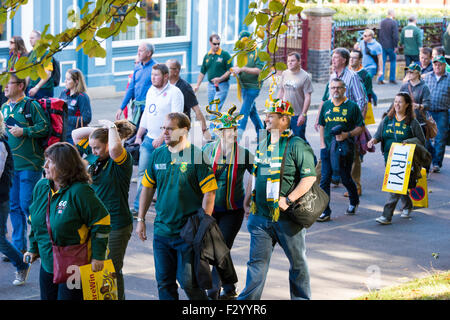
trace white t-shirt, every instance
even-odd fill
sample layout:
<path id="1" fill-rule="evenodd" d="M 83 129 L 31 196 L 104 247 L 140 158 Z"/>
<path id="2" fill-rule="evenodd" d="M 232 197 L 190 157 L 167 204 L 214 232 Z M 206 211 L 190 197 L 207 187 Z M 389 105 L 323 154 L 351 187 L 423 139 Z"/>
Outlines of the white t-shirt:
<path id="1" fill-rule="evenodd" d="M 160 90 L 152 85 L 148 91 L 146 97 L 146 105 L 141 119 L 140 126 L 148 130 L 147 135 L 149 138 L 154 139 L 158 138 L 161 134 L 161 127 L 163 126 L 166 115 L 173 112 L 183 112 L 184 104 L 184 97 L 181 91 L 175 86 L 168 83 L 165 87 Z"/>

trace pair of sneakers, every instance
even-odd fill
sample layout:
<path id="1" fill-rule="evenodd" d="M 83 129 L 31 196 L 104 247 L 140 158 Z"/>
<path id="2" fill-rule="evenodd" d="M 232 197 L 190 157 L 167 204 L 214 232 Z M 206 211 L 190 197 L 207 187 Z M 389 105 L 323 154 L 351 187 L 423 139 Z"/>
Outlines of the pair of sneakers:
<path id="1" fill-rule="evenodd" d="M 376 221 L 377 222 L 383 225 L 386 225 L 391 224 L 391 220 L 383 216 L 381 216 L 377 218 Z M 411 210 L 412 209 L 403 209 L 401 214 L 400 217 L 403 218 L 410 218 Z"/>
<path id="2" fill-rule="evenodd" d="M 323 212 L 319 217 L 317 220 L 319 222 L 325 222 L 331 220 L 330 215 L 331 217 L 331 213 L 332 212 L 328 213 Z M 348 215 L 355 215 L 358 207 L 358 205 L 352 205 L 350 204 L 346 210 L 345 214 Z"/>
<path id="3" fill-rule="evenodd" d="M 18 286 L 24 285 L 28 277 L 30 271 L 31 265 L 30 263 L 27 263 L 27 267 L 25 269 L 21 270 L 15 272 L 15 280 L 13 281 L 13 285 Z"/>

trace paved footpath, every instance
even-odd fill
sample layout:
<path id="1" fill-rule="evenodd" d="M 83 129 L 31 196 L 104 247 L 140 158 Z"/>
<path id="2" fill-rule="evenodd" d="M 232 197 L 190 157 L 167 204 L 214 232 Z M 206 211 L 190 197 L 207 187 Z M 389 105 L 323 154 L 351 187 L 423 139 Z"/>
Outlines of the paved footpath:
<path id="1" fill-rule="evenodd" d="M 381 189 L 384 165 L 378 144 L 376 152 L 365 155 L 362 167 L 362 178 L 363 192 L 360 206 L 355 216 L 346 216 L 344 213 L 349 200 L 341 195 L 346 191 L 342 186 L 332 189 L 331 197 L 332 221 L 325 223 L 316 223 L 307 231 L 307 254 L 311 278 L 312 300 L 331 300 L 352 299 L 365 293 L 370 289 L 395 285 L 414 278 L 423 276 L 434 270 L 450 270 L 450 201 L 448 196 L 450 188 L 450 151 L 448 147 L 441 173 L 430 175 L 428 180 L 429 194 L 429 208 L 414 210 L 410 219 L 401 219 L 398 213 L 394 216 L 392 225 L 382 226 L 375 222 L 375 218 L 379 216 L 387 196 Z M 151 239 L 143 243 L 133 234 L 126 255 L 123 271 L 125 276 L 126 295 L 129 300 L 158 299 L 154 268 Z M 12 286 L 14 270 L 11 264 L 0 262 L 0 300 L 18 299 L 39 300 L 39 263 L 34 263 L 27 284 L 21 287 Z M 278 244 L 273 253 L 262 299 L 289 299 L 288 269 L 290 264 Z M 245 287 L 246 265 L 248 258 L 250 238 L 245 219 L 231 252 L 239 280 L 238 291 Z M 96 99 L 92 101 L 94 117 L 93 125 L 101 118 L 112 119 L 121 99 L 114 99 Z M 381 102 L 375 110 L 377 124 L 398 89 L 399 85 L 374 86 Z M 317 110 L 312 109 L 310 113 L 307 130 L 307 137 L 317 156 L 319 153 L 319 136 L 312 126 L 317 114 Z M 325 85 L 314 84 L 315 91 L 312 101 L 313 108 L 318 105 Z M 154 206 L 147 215 L 148 238 L 152 239 Z M 249 120 L 248 137 L 250 151 L 255 150 L 253 126 Z M 257 101 L 258 109 L 262 112 L 267 93 L 264 89 Z M 202 143 L 198 139 L 200 128 L 198 123 L 194 123 L 192 135 L 196 144 Z M 232 89 L 225 104 L 234 103 L 239 106 L 236 96 L 236 90 Z M 206 104 L 206 95 L 204 88 L 199 94 L 199 100 L 203 111 Z M 130 195 L 130 205 L 134 197 L 136 184 L 132 184 Z M 377 125 L 370 125 L 369 130 L 373 135 Z M 180 299 L 187 299 L 180 289 Z"/>

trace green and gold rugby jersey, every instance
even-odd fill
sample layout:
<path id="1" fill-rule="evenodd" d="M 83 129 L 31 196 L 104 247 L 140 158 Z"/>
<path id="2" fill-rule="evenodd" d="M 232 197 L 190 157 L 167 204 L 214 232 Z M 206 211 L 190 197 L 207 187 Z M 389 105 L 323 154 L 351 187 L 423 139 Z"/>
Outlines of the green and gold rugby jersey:
<path id="1" fill-rule="evenodd" d="M 30 213 L 31 231 L 29 236 L 30 244 L 30 252 L 35 253 L 39 253 L 44 270 L 49 273 L 53 273 L 53 264 L 52 243 L 49 236 L 46 223 L 46 215 L 49 192 L 51 195 L 49 215 L 50 219 L 50 224 L 55 244 L 59 246 L 64 246 L 81 244 L 89 241 L 89 252 L 90 258 L 98 260 L 106 260 L 108 236 L 111 229 L 110 224 L 110 216 L 106 208 L 96 195 L 93 189 L 86 183 L 78 182 L 54 192 L 52 189 L 52 183 L 47 179 L 41 179 L 34 188 Z"/>
<path id="2" fill-rule="evenodd" d="M 414 137 L 411 126 L 406 124 L 405 119 L 401 121 L 396 120 L 395 115 L 391 121 L 387 115 L 383 120 L 382 125 L 381 139 L 383 142 L 383 152 L 385 163 L 386 163 L 392 143 L 397 142 L 401 142 L 404 140 Z"/>
<path id="3" fill-rule="evenodd" d="M 30 126 L 28 121 L 25 117 L 24 110 L 25 104 L 31 99 L 25 96 L 14 104 L 8 101 L 2 106 L 1 110 L 5 122 L 10 117 L 15 119 L 23 129 L 23 136 L 16 137 L 9 133 L 9 129 L 7 129 L 8 140 L 14 160 L 14 170 L 19 171 L 25 170 L 40 171 L 44 164 L 44 150 L 39 139 L 47 137 L 49 130 L 49 120 L 47 115 L 41 106 L 37 101 L 32 101 L 30 107 L 31 121 L 34 125 Z"/>
<path id="4" fill-rule="evenodd" d="M 185 149 L 178 153 L 171 153 L 166 145 L 157 148 L 152 154 L 149 164 L 142 180 L 142 186 L 150 188 L 156 188 L 157 192 L 157 199 L 155 207 L 156 211 L 156 216 L 154 224 L 154 234 L 167 237 L 175 237 L 179 235 L 181 229 L 184 225 L 189 217 L 197 212 L 202 206 L 203 195 L 208 192 L 213 191 L 217 189 L 217 183 L 211 168 L 204 162 L 201 150 L 189 143 Z"/>
<path id="5" fill-rule="evenodd" d="M 133 158 L 124 148 L 121 155 L 116 159 L 108 158 L 107 162 L 101 163 L 97 162 L 97 157 L 93 155 L 88 139 L 83 139 L 77 144 L 77 148 L 81 154 L 87 155 L 86 159 L 89 163 L 90 168 L 101 164 L 97 170 L 98 174 L 91 174 L 93 182 L 91 186 L 108 210 L 111 216 L 111 226 L 113 230 L 117 230 L 132 224 L 133 218 L 129 208 L 128 202 L 130 183 L 133 171 Z"/>
<path id="6" fill-rule="evenodd" d="M 221 77 L 225 73 L 232 67 L 232 63 L 230 54 L 222 49 L 219 49 L 217 53 L 214 53 L 210 50 L 204 57 L 200 72 L 203 74 L 206 74 L 209 81 L 217 77 Z"/>
<path id="7" fill-rule="evenodd" d="M 228 158 L 221 153 L 218 160 L 216 172 L 219 176 L 216 177 L 217 181 L 218 189 L 216 192 L 215 199 L 214 211 L 221 212 L 234 209 L 229 204 L 231 198 L 234 204 L 238 209 L 243 208 L 243 202 L 245 195 L 244 176 L 246 170 L 250 175 L 253 169 L 254 157 L 247 149 L 240 146 L 238 146 L 238 159 L 232 158 L 230 154 Z M 214 153 L 217 142 L 212 142 L 207 144 L 203 147 L 204 157 L 205 161 L 212 167 L 214 166 Z M 231 190 L 235 194 L 228 194 Z M 235 162 L 237 162 L 237 167 L 235 167 Z M 230 184 L 234 184 L 231 187 Z"/>
<path id="8" fill-rule="evenodd" d="M 364 121 L 360 110 L 357 104 L 346 98 L 346 100 L 337 106 L 333 104 L 332 100 L 325 101 L 322 107 L 319 117 L 319 125 L 324 126 L 324 138 L 326 146 L 329 150 L 333 136 L 331 134 L 332 128 L 338 125 L 342 125 L 342 131 L 347 132 L 351 131 L 357 127 L 364 126 Z"/>
<path id="9" fill-rule="evenodd" d="M 286 197 L 296 186 L 303 177 L 316 176 L 314 160 L 314 154 L 312 148 L 301 138 L 294 136 L 290 138 L 284 166 L 283 181 L 279 196 Z M 256 176 L 255 191 L 256 214 L 267 218 L 272 219 L 272 215 L 269 208 L 267 200 L 267 180 L 272 176 L 269 172 L 270 168 L 270 158 L 268 158 L 266 153 L 257 151 L 255 155 L 255 163 L 258 163 L 253 174 Z M 274 152 L 278 152 L 280 161 L 284 151 L 279 150 L 279 143 L 274 145 L 270 145 Z M 264 150 L 263 144 L 267 144 L 267 138 L 261 142 L 259 149 Z M 288 219 L 288 217 L 280 210 L 280 219 Z"/>

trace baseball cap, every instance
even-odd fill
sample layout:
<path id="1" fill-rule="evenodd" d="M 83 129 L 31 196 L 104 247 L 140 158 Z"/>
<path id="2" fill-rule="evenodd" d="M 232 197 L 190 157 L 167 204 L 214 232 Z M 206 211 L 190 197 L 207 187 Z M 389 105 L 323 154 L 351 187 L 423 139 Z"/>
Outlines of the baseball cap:
<path id="1" fill-rule="evenodd" d="M 248 31 L 244 30 L 240 32 L 239 36 L 239 40 L 240 40 L 245 37 L 248 37 L 246 38 L 250 37 L 251 33 Z"/>
<path id="2" fill-rule="evenodd" d="M 432 62 L 434 63 L 435 62 L 446 63 L 445 57 L 443 56 L 435 56 L 437 57 L 433 58 Z"/>
<path id="3" fill-rule="evenodd" d="M 421 71 L 421 67 L 418 63 L 414 62 L 412 62 L 409 66 L 404 69 L 407 70 L 422 72 Z"/>

